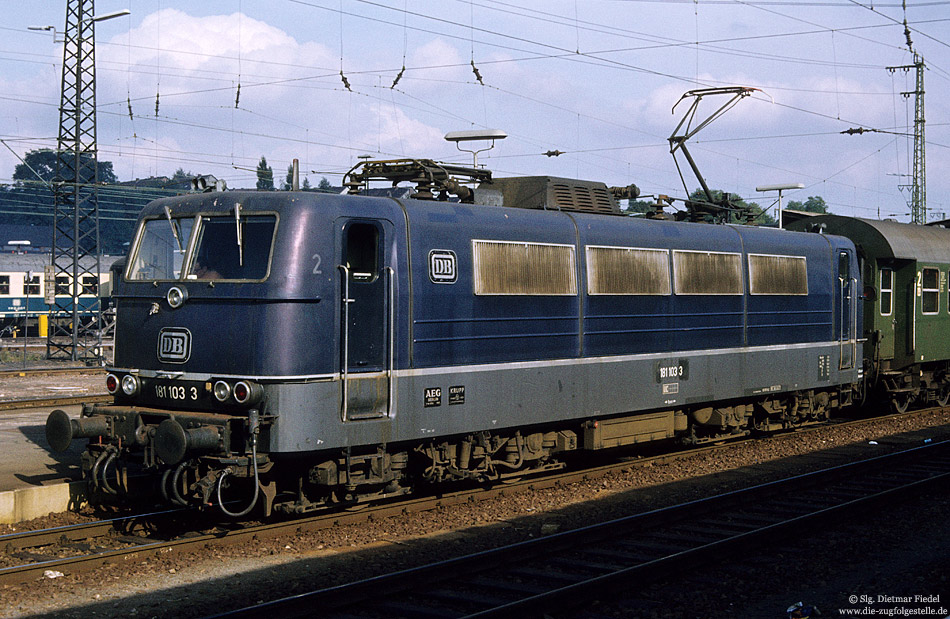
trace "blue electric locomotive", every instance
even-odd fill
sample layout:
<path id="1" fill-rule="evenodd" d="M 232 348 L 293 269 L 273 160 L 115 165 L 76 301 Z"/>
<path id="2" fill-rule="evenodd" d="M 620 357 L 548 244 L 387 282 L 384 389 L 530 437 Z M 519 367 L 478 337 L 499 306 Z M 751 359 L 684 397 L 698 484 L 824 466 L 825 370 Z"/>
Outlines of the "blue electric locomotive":
<path id="1" fill-rule="evenodd" d="M 114 403 L 86 406 L 78 420 L 54 410 L 46 426 L 50 446 L 64 450 L 73 438 L 90 438 L 82 468 L 95 487 L 104 492 L 129 492 L 137 473 L 148 473 L 171 503 L 219 503 L 226 513 L 241 514 L 260 502 L 264 511 L 302 512 L 337 501 L 358 501 L 408 492 L 415 483 L 460 479 L 492 479 L 561 467 L 558 454 L 677 437 L 697 443 L 820 420 L 850 402 L 862 378 L 857 343 L 862 312 L 854 244 L 845 238 L 742 226 L 674 222 L 621 216 L 613 191 L 602 184 L 548 177 L 494 179 L 483 169 L 448 167 L 424 161 L 370 162 L 363 173 L 351 173 L 350 196 L 302 192 L 215 192 L 157 200 L 144 209 L 130 254 L 113 280 L 118 313 L 115 361 L 107 380 Z M 419 182 L 415 197 L 403 200 L 359 195 L 370 176 Z M 460 175 L 480 181 L 474 189 L 458 181 Z M 244 510 L 229 505 L 229 496 L 244 501 Z"/>

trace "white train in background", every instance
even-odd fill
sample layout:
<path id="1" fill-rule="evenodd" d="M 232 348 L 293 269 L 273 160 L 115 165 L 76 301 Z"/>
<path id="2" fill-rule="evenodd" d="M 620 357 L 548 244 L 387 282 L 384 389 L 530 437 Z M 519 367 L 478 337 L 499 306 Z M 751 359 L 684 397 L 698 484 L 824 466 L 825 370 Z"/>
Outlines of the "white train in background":
<path id="1" fill-rule="evenodd" d="M 63 275 L 47 278 L 47 268 L 50 264 L 50 255 L 46 253 L 12 253 L 0 253 L 0 337 L 8 337 L 15 334 L 22 335 L 25 321 L 28 336 L 45 336 L 46 319 L 50 311 L 48 291 L 52 288 L 52 297 L 72 295 L 72 276 Z M 107 299 L 111 292 L 111 281 L 110 266 L 121 257 L 113 256 L 101 256 L 98 275 L 86 273 L 79 278 L 79 305 L 82 310 L 95 307 L 97 299 L 101 299 L 103 310 L 108 306 Z M 94 264 L 94 259 L 90 258 L 89 265 Z"/>

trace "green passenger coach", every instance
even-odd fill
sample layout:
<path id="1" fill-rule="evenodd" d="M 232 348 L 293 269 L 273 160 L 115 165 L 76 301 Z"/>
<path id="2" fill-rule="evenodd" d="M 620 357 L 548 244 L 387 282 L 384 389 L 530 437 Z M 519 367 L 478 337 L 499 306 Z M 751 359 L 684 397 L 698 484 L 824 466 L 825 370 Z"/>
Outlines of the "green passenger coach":
<path id="1" fill-rule="evenodd" d="M 895 411 L 902 412 L 913 402 L 946 404 L 950 396 L 950 295 L 948 291 L 948 272 L 950 268 L 950 229 L 939 225 L 920 225 L 828 215 L 805 218 L 792 224 L 788 228 L 845 236 L 853 241 L 858 250 L 864 285 L 864 351 L 866 380 L 869 387 L 885 394 Z"/>

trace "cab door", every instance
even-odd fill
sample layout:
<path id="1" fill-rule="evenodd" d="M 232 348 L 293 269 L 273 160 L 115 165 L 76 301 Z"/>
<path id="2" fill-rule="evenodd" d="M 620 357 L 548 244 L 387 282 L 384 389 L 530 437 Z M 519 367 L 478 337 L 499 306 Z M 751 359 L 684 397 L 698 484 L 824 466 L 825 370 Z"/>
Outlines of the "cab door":
<path id="1" fill-rule="evenodd" d="M 852 274 L 852 267 L 853 255 L 851 250 L 839 250 L 837 264 L 837 297 L 838 315 L 836 319 L 838 326 L 838 337 L 840 352 L 840 360 L 839 369 L 849 369 L 854 367 L 857 343 L 856 336 L 856 304 L 854 296 L 857 283 Z"/>
<path id="2" fill-rule="evenodd" d="M 369 220 L 351 219 L 342 221 L 341 262 L 339 266 L 341 298 L 341 419 L 347 421 L 390 416 L 392 407 L 393 333 L 395 316 L 394 269 L 386 260 L 392 252 L 387 249 L 392 243 L 392 224 L 384 220 Z"/>

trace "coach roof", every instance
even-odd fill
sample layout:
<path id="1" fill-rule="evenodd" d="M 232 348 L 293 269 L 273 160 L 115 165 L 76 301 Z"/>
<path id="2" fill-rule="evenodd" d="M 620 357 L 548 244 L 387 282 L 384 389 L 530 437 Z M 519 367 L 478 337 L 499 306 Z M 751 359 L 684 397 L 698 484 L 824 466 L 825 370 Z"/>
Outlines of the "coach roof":
<path id="1" fill-rule="evenodd" d="M 837 234 L 849 237 L 866 255 L 878 258 L 904 259 L 937 263 L 950 263 L 950 232 L 947 228 L 840 216 L 836 215 L 820 215 L 795 222 L 789 229 Z"/>

